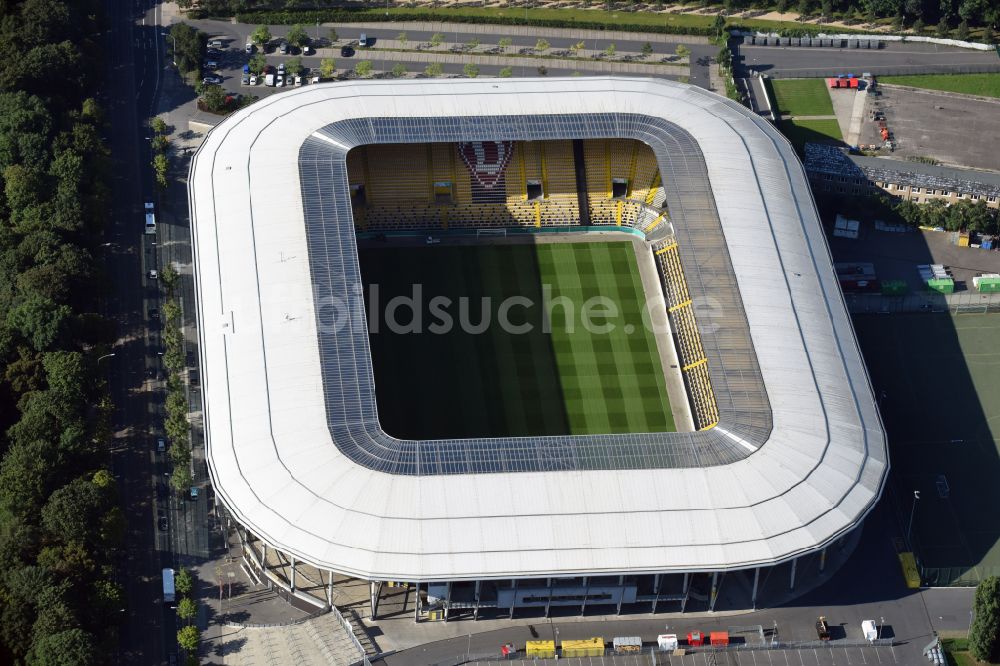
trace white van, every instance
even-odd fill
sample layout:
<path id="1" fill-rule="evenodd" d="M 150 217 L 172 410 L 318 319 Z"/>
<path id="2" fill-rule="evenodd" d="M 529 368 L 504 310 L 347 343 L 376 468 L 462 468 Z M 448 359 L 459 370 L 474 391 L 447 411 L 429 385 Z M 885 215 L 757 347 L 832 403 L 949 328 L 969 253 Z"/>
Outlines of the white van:
<path id="1" fill-rule="evenodd" d="M 268 72 L 265 77 L 265 85 L 273 87 L 275 84 L 275 74 Z"/>
<path id="2" fill-rule="evenodd" d="M 367 47 L 368 45 L 368 39 L 366 33 L 362 33 L 360 34 L 359 45 L 361 47 Z"/>
<path id="3" fill-rule="evenodd" d="M 151 212 L 147 212 L 145 215 L 145 234 L 156 234 L 156 226 L 155 215 Z"/>

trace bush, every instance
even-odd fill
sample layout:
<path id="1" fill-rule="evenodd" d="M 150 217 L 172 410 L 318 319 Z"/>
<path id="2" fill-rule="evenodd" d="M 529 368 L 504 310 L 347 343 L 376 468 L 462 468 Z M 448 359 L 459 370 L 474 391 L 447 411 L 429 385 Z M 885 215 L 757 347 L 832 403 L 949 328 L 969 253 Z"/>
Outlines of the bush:
<path id="1" fill-rule="evenodd" d="M 969 650 L 972 656 L 978 661 L 991 661 L 997 652 L 998 642 L 1000 638 L 1000 577 L 990 576 L 982 581 L 976 589 L 973 607 L 974 617 L 969 636 Z"/>

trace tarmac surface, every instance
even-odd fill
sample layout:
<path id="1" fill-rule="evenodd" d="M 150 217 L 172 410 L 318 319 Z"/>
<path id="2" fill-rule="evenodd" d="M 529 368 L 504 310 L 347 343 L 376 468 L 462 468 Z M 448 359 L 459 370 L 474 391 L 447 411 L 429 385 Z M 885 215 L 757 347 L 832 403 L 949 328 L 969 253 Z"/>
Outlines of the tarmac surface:
<path id="1" fill-rule="evenodd" d="M 744 44 L 739 46 L 740 63 L 743 67 L 777 78 L 809 78 L 853 73 L 858 76 L 866 72 L 877 75 L 1000 71 L 1000 59 L 994 51 L 982 51 L 929 44 L 889 42 L 881 49 L 869 49 L 751 46 Z"/>
<path id="2" fill-rule="evenodd" d="M 893 156 L 903 158 L 913 156 L 934 158 L 943 163 L 995 170 L 1000 169 L 1000 153 L 996 149 L 994 138 L 1000 136 L 1000 99 L 991 99 L 945 92 L 929 91 L 893 85 L 880 85 L 881 95 L 869 101 L 872 108 L 883 110 L 896 145 Z M 881 143 L 876 124 L 866 120 L 859 143 Z"/>

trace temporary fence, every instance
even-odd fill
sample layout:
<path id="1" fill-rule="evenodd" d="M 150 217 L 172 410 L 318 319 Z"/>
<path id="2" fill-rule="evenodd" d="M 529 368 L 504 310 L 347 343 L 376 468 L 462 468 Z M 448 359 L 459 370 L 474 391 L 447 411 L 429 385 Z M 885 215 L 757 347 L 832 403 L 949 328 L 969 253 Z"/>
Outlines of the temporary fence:
<path id="1" fill-rule="evenodd" d="M 359 654 L 359 663 L 365 666 L 372 666 L 366 651 L 354 631 L 353 627 L 347 619 L 342 614 L 336 606 L 331 606 L 331 611 L 349 637 L 354 646 L 357 650 Z"/>
<path id="2" fill-rule="evenodd" d="M 882 76 L 898 76 L 920 74 L 950 74 L 993 73 L 1000 72 L 1000 61 L 992 63 L 953 65 L 941 64 L 924 64 L 905 66 L 891 66 L 865 65 L 865 73 L 869 73 L 877 77 Z M 767 75 L 771 78 L 779 79 L 784 78 L 823 78 L 834 77 L 844 74 L 847 68 L 843 67 L 818 68 L 814 69 L 793 69 L 783 70 L 780 66 L 767 71 Z"/>
<path id="3" fill-rule="evenodd" d="M 844 297 L 849 311 L 853 314 L 887 314 L 909 312 L 949 312 L 953 314 L 980 314 L 1000 312 L 1000 293 L 982 293 L 970 291 L 964 291 L 950 294 L 933 293 L 929 292 L 913 293 L 901 296 L 845 293 Z"/>

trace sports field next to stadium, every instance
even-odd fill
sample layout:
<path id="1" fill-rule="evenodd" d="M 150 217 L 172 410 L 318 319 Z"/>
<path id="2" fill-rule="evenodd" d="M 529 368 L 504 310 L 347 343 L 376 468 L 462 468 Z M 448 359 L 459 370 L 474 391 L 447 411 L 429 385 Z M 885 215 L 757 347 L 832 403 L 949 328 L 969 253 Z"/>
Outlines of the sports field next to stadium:
<path id="1" fill-rule="evenodd" d="M 796 117 L 805 116 L 833 116 L 834 112 L 829 92 L 823 79 L 781 79 L 770 81 L 775 98 L 775 102 L 780 114 Z"/>
<path id="2" fill-rule="evenodd" d="M 989 574 L 1000 574 L 1000 472 L 1000 350 L 995 343 L 1000 337 L 1000 314 L 916 314 L 868 315 L 855 317 L 856 331 L 880 402 L 891 447 L 894 499 L 903 535 L 913 511 L 912 542 L 927 585 L 974 584 Z M 921 493 L 914 510 L 914 491 Z"/>
<path id="3" fill-rule="evenodd" d="M 662 432 L 675 430 L 656 339 L 645 319 L 645 297 L 632 244 L 628 242 L 361 248 L 360 253 L 367 305 L 379 418 L 384 430 L 395 437 L 419 439 L 470 437 Z M 395 297 L 411 298 L 421 305 L 411 309 Z"/>

